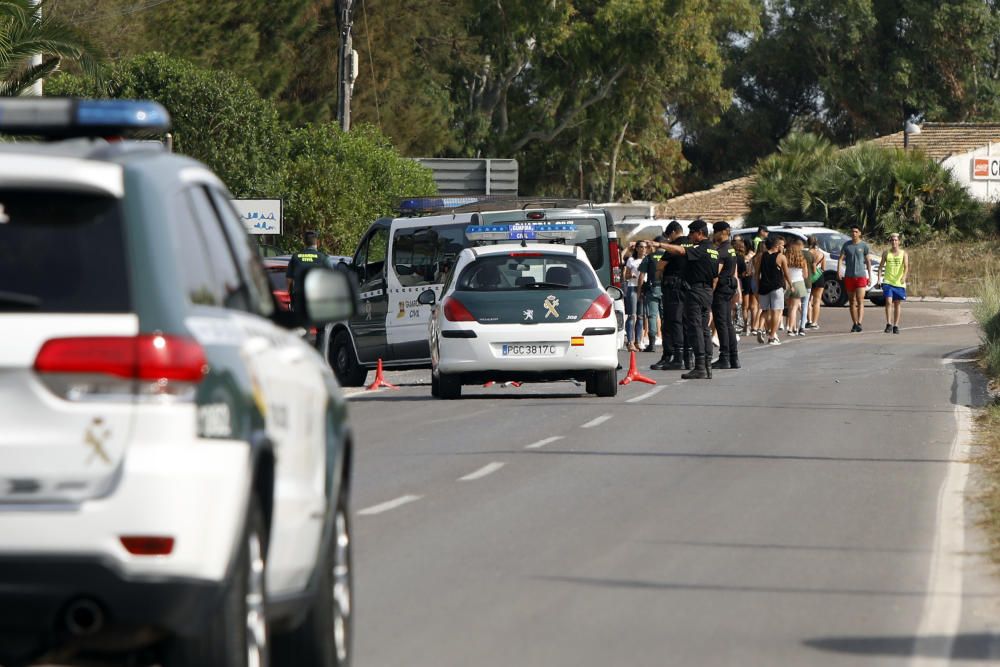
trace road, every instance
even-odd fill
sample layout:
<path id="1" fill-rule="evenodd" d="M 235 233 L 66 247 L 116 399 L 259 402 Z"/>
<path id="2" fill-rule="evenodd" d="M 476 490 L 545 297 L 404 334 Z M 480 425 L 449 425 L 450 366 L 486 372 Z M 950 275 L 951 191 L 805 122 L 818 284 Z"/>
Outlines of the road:
<path id="1" fill-rule="evenodd" d="M 467 398 L 453 403 L 430 398 L 427 371 L 389 374 L 403 388 L 353 395 L 350 409 L 358 440 L 354 492 L 356 666 L 520 665 L 946 665 L 946 658 L 1000 663 L 1000 591 L 987 566 L 966 494 L 968 407 L 980 393 L 967 358 L 978 339 L 966 305 L 911 304 L 900 336 L 881 334 L 881 310 L 868 308 L 866 332 L 850 335 L 846 309 L 824 309 L 822 330 L 773 348 L 744 340 L 742 371 L 717 371 L 713 381 L 679 381 L 679 373 L 647 372 L 661 384 L 625 386 L 615 399 L 592 398 L 571 383 L 466 389 Z"/>

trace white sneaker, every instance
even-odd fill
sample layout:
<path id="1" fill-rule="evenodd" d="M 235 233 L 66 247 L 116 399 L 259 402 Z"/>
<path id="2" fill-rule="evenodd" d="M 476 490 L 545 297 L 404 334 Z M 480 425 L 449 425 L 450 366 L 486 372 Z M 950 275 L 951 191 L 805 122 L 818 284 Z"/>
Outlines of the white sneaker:
<path id="1" fill-rule="evenodd" d="M 771 345 L 776 346 L 781 344 L 780 340 L 776 337 L 768 341 L 768 345 Z"/>

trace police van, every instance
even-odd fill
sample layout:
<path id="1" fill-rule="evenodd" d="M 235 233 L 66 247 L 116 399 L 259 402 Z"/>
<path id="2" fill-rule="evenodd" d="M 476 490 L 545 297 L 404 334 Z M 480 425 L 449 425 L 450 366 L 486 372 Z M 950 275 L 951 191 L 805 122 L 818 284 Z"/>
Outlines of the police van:
<path id="1" fill-rule="evenodd" d="M 325 354 L 339 381 L 346 386 L 361 386 L 381 358 L 386 368 L 403 369 L 430 368 L 430 350 L 428 338 L 429 308 L 418 303 L 419 294 L 431 288 L 440 299 L 442 282 L 461 251 L 471 244 L 464 233 L 469 226 L 526 222 L 573 223 L 579 232 L 571 243 L 582 248 L 604 287 L 621 287 L 620 252 L 611 214 L 603 209 L 560 201 L 544 200 L 496 201 L 453 206 L 448 213 L 440 213 L 447 200 L 408 200 L 402 208 L 410 215 L 376 220 L 363 236 L 349 265 L 358 277 L 361 295 L 360 308 L 352 319 L 326 327 Z M 622 345 L 624 314 L 622 301 L 615 301 L 618 347 Z"/>

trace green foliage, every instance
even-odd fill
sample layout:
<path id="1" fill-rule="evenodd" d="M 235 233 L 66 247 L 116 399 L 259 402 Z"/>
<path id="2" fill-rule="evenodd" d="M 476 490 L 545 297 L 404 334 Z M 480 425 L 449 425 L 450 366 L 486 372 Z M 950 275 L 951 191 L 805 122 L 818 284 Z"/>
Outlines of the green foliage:
<path id="1" fill-rule="evenodd" d="M 981 329 L 984 346 L 984 352 L 983 359 L 990 373 L 994 377 L 1000 376 L 1000 275 L 992 273 L 984 278 L 977 294 L 977 299 L 973 306 L 973 313 Z"/>
<path id="2" fill-rule="evenodd" d="M 880 240 L 892 232 L 901 232 L 911 243 L 923 240 L 934 234 L 969 236 L 985 231 L 990 223 L 987 212 L 949 172 L 917 151 L 906 151 L 867 144 L 836 152 L 830 143 L 813 135 L 792 134 L 780 143 L 779 152 L 760 161 L 755 171 L 756 179 L 751 191 L 752 208 L 747 220 L 748 225 L 773 224 L 790 220 L 818 220 L 840 229 L 859 223 L 867 236 Z"/>
<path id="3" fill-rule="evenodd" d="M 291 160 L 288 172 L 286 210 L 291 224 L 285 235 L 296 239 L 304 229 L 316 229 L 324 241 L 326 250 L 333 253 L 351 254 L 360 235 L 376 217 L 392 214 L 393 206 L 403 197 L 435 194 L 436 189 L 430 172 L 414 161 L 401 158 L 388 140 L 372 126 L 362 125 L 345 134 L 335 125 L 310 125 L 294 131 L 291 137 Z"/>
<path id="4" fill-rule="evenodd" d="M 49 2 L 43 2 L 37 8 L 31 0 L 0 0 L 0 96 L 15 96 L 23 94 L 36 82 L 48 76 L 57 70 L 63 61 L 76 62 L 93 77 L 100 71 L 97 51 L 82 34 L 69 24 L 47 13 Z M 41 64 L 32 65 L 31 60 L 34 55 L 42 55 Z"/>
<path id="5" fill-rule="evenodd" d="M 174 150 L 202 161 L 220 177 L 237 198 L 282 198 L 285 203 L 285 241 L 296 239 L 305 228 L 319 230 L 329 251 L 351 252 L 361 232 L 377 217 L 391 212 L 393 203 L 401 197 L 436 193 L 430 171 L 413 161 L 402 158 L 387 139 L 373 127 L 361 125 L 347 135 L 331 124 L 311 124 L 297 130 L 280 119 L 275 105 L 260 96 L 248 82 L 226 72 L 210 70 L 161 54 L 150 54 L 125 61 L 113 67 L 102 87 L 86 77 L 64 74 L 54 77 L 45 90 L 50 95 L 153 99 L 165 105 L 174 120 Z"/>

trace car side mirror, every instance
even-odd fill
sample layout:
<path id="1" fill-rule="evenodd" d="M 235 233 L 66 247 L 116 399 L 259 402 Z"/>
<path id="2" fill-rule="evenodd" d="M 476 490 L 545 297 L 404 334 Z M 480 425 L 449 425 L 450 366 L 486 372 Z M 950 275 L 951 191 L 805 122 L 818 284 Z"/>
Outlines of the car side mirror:
<path id="1" fill-rule="evenodd" d="M 419 294 L 417 300 L 419 304 L 424 305 L 434 305 L 436 302 L 436 295 L 433 289 L 427 289 Z"/>
<path id="2" fill-rule="evenodd" d="M 305 319 L 310 325 L 321 326 L 333 322 L 346 320 L 353 316 L 357 310 L 358 290 L 351 274 L 347 271 L 316 268 L 306 274 L 304 282 L 304 299 Z"/>
<path id="3" fill-rule="evenodd" d="M 623 291 L 619 288 L 614 286 L 608 286 L 607 290 L 608 295 L 615 301 L 621 300 L 625 297 Z"/>

